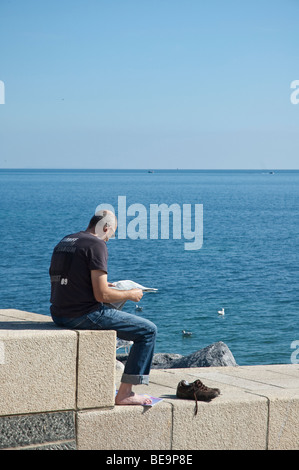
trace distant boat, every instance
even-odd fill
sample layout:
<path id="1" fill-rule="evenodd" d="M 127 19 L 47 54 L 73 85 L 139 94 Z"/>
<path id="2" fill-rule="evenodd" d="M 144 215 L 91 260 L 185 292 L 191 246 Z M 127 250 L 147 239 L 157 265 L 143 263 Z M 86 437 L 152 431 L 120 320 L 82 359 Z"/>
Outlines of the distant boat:
<path id="1" fill-rule="evenodd" d="M 183 330 L 182 329 L 182 334 L 184 337 L 188 337 L 192 336 L 192 332 L 188 331 L 190 332 Z"/>
<path id="2" fill-rule="evenodd" d="M 148 170 L 148 173 L 154 173 L 154 171 L 152 170 Z"/>
<path id="3" fill-rule="evenodd" d="M 275 172 L 274 171 L 270 171 L 269 174 L 275 174 Z"/>
<path id="4" fill-rule="evenodd" d="M 225 312 L 223 307 L 222 309 L 218 311 L 218 314 L 221 315 L 225 315 Z"/>

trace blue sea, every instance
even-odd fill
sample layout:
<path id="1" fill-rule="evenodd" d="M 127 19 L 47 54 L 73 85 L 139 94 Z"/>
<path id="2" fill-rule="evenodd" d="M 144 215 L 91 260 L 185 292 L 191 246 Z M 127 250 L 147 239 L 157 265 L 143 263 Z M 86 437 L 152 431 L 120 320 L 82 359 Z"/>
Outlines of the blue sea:
<path id="1" fill-rule="evenodd" d="M 203 205 L 203 245 L 199 250 L 184 250 L 186 239 L 173 239 L 171 222 L 169 239 L 131 238 L 110 240 L 108 244 L 109 256 L 109 280 L 131 279 L 146 286 L 157 288 L 159 293 L 144 295 L 140 303 L 144 310 L 136 313 L 153 321 L 158 326 L 157 352 L 168 352 L 186 355 L 217 341 L 222 341 L 227 344 L 239 365 L 291 363 L 291 343 L 299 339 L 299 283 L 298 276 L 299 254 L 299 171 L 220 171 L 156 170 L 150 173 L 146 170 L 0 170 L 1 255 L 0 260 L 0 308 L 14 308 L 49 315 L 50 285 L 48 271 L 53 246 L 65 235 L 85 229 L 97 206 L 102 203 L 110 203 L 117 212 L 119 196 L 126 196 L 127 208 L 133 204 L 142 204 L 150 215 L 150 204 L 178 204 L 182 209 L 184 204 Z M 135 304 L 128 302 L 124 309 L 131 313 L 135 312 Z M 193 332 L 191 337 L 182 337 L 182 329 Z M 217 314 L 222 307 L 226 310 L 224 317 Z M 135 217 L 127 215 L 127 224 Z"/>

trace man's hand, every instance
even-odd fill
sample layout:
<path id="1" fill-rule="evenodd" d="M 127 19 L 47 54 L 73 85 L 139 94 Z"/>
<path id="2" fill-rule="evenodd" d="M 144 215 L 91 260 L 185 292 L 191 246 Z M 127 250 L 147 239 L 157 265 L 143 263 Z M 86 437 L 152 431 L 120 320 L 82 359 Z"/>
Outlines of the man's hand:
<path id="1" fill-rule="evenodd" d="M 142 289 L 120 290 L 114 289 L 110 287 L 111 283 L 108 283 L 107 278 L 107 273 L 99 270 L 91 270 L 91 278 L 94 296 L 97 301 L 104 303 L 109 303 L 130 300 L 134 302 L 139 302 L 143 295 Z"/>
<path id="2" fill-rule="evenodd" d="M 140 289 L 132 289 L 128 291 L 127 291 L 131 296 L 130 300 L 132 300 L 134 302 L 139 302 L 143 296 L 143 291 Z"/>

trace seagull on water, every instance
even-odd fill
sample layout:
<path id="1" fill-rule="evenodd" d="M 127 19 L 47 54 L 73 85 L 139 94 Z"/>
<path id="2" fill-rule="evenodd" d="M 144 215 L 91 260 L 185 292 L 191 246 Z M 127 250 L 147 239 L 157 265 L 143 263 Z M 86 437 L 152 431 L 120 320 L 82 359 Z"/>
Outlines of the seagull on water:
<path id="1" fill-rule="evenodd" d="M 192 335 L 192 332 L 188 331 L 190 332 L 183 330 L 182 331 L 182 335 L 186 337 L 188 337 Z"/>
<path id="2" fill-rule="evenodd" d="M 221 315 L 225 315 L 224 308 L 223 308 L 217 312 L 219 313 L 217 314 Z"/>
<path id="3" fill-rule="evenodd" d="M 138 311 L 142 311 L 143 309 L 143 307 L 136 305 L 135 306 L 135 310 Z"/>

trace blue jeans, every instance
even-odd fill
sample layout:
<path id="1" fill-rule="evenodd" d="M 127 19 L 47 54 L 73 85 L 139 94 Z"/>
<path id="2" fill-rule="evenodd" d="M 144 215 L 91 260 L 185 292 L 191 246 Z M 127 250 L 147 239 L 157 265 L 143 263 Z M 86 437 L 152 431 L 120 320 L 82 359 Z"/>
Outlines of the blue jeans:
<path id="1" fill-rule="evenodd" d="M 126 313 L 103 305 L 100 309 L 81 317 L 72 319 L 56 317 L 52 315 L 53 320 L 57 326 L 71 329 L 106 330 L 115 330 L 118 338 L 133 342 L 124 370 L 121 381 L 125 383 L 129 383 L 133 385 L 149 383 L 149 376 L 155 345 L 157 330 L 156 325 L 150 321 L 133 314 Z"/>

